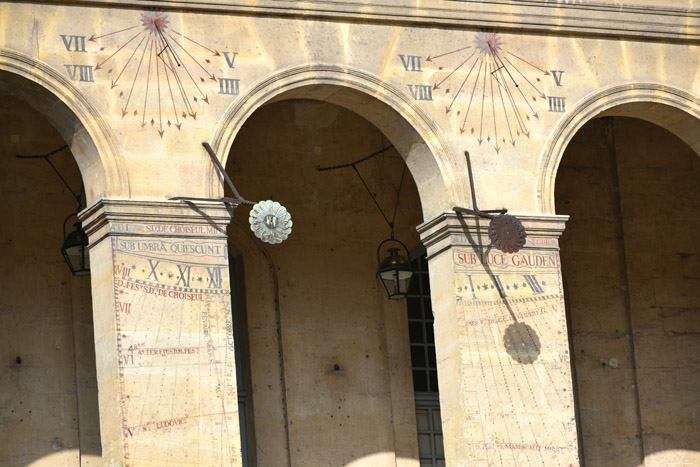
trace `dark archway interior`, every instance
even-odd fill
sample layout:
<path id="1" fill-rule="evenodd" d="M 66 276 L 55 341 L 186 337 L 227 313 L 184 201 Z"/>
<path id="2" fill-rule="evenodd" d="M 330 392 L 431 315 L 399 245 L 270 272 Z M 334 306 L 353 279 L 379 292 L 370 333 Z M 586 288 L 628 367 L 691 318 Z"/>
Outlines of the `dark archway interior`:
<path id="1" fill-rule="evenodd" d="M 583 459 L 588 466 L 635 467 L 645 462 L 654 465 L 696 465 L 700 449 L 700 234 L 700 156 L 670 132 L 643 120 L 625 117 L 606 117 L 591 120 L 574 136 L 565 153 L 556 178 L 556 212 L 572 216 L 560 241 L 563 274 L 577 390 L 577 414 Z"/>
<path id="2" fill-rule="evenodd" d="M 96 378 L 90 276 L 72 277 L 60 251 L 63 240 L 63 220 L 77 209 L 77 202 L 46 162 L 40 159 L 18 160 L 15 155 L 45 154 L 64 146 L 66 142 L 44 117 L 25 102 L 2 90 L 0 85 L 0 155 L 0 189 L 2 193 L 2 221 L 0 225 L 0 254 L 4 279 L 0 301 L 0 438 L 5 456 L 0 464 L 10 466 L 47 466 L 77 464 L 99 459 L 101 451 Z M 50 157 L 52 162 L 77 193 L 82 185 L 80 172 L 70 150 L 63 150 Z"/>
<path id="3" fill-rule="evenodd" d="M 343 107 L 320 101 L 294 99 L 270 103 L 257 110 L 238 133 L 226 166 L 242 196 L 253 201 L 272 199 L 280 202 L 290 211 L 294 225 L 289 239 L 279 245 L 255 244 L 266 251 L 267 260 L 253 257 L 254 252 L 242 251 L 245 278 L 252 401 L 254 405 L 257 465 L 281 465 L 287 460 L 274 457 L 285 447 L 274 430 L 280 402 L 267 397 L 276 385 L 283 385 L 291 463 L 301 465 L 352 464 L 356 459 L 385 466 L 399 458 L 418 458 L 406 305 L 405 301 L 388 301 L 375 276 L 377 268 L 377 245 L 391 232 L 352 168 L 320 172 L 316 168 L 352 162 L 391 144 L 369 121 Z M 401 177 L 406 165 L 396 149 L 391 149 L 357 166 L 386 215 L 391 219 Z M 415 228 L 422 220 L 420 200 L 410 173 L 406 168 L 396 219 L 396 236 L 411 249 L 420 243 Z M 249 231 L 247 207 L 238 207 L 229 230 L 232 238 Z M 274 361 L 266 359 L 274 348 L 283 358 L 283 376 L 267 385 Z M 264 297 L 278 297 L 278 322 L 264 314 Z M 274 271 L 275 281 L 272 285 L 265 272 L 254 270 L 265 260 Z M 279 324 L 281 348 L 275 348 Z"/>
<path id="4" fill-rule="evenodd" d="M 0 94 L 10 96 L 29 108 L 41 115 L 43 124 L 52 127 L 50 133 L 63 141 L 62 145 L 68 145 L 72 153 L 72 159 L 78 170 L 82 171 L 82 176 L 78 178 L 78 185 L 85 183 L 85 197 L 89 205 L 105 195 L 107 181 L 105 177 L 105 169 L 101 158 L 94 141 L 77 115 L 64 101 L 43 86 L 17 74 L 0 70 Z M 115 172 L 110 175 L 115 181 L 121 175 Z M 38 126 L 33 129 L 38 133 Z"/>

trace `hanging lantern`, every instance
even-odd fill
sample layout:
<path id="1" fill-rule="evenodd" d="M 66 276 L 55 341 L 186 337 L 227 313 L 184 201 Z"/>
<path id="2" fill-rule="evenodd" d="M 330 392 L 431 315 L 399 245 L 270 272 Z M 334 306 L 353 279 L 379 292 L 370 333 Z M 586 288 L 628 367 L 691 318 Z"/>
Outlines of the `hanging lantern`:
<path id="1" fill-rule="evenodd" d="M 64 222 L 64 241 L 61 250 L 65 260 L 69 267 L 73 275 L 79 276 L 90 275 L 90 270 L 88 246 L 89 242 L 88 238 L 79 221 L 74 224 L 75 230 L 66 235 L 66 221 L 77 214 L 71 214 Z"/>
<path id="2" fill-rule="evenodd" d="M 377 257 L 378 267 L 377 276 L 386 292 L 389 299 L 401 299 L 407 296 L 410 284 L 414 274 L 411 264 L 408 258 L 408 251 L 403 243 L 393 238 L 389 238 L 381 242 L 377 251 Z M 405 256 L 400 254 L 401 248 L 392 247 L 387 249 L 388 255 L 382 260 L 380 260 L 381 247 L 388 242 L 393 242 L 399 244 L 405 252 Z"/>

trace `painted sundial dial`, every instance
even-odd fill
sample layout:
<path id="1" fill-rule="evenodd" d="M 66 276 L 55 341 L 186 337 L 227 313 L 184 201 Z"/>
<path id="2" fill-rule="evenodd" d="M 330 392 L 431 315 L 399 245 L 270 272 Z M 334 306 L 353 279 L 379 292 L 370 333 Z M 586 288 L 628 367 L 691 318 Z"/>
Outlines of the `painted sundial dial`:
<path id="1" fill-rule="evenodd" d="M 415 101 L 445 101 L 444 113 L 449 115 L 460 135 L 472 137 L 481 145 L 491 145 L 497 154 L 506 147 L 515 147 L 518 139 L 530 138 L 533 125 L 540 119 L 543 111 L 565 112 L 565 97 L 560 95 L 563 70 L 550 70 L 528 57 L 528 53 L 508 47 L 506 42 L 497 32 L 483 31 L 453 50 L 439 50 L 426 55 L 399 53 L 400 62 L 410 78 L 419 76 L 412 73 L 430 72 L 430 80 L 424 84 L 409 81 L 406 86 Z M 552 85 L 551 78 L 554 82 L 555 95 L 545 95 L 545 88 Z"/>
<path id="2" fill-rule="evenodd" d="M 517 137 L 530 137 L 531 120 L 539 118 L 538 108 L 547 98 L 543 91 L 542 77 L 551 75 L 545 69 L 506 49 L 499 34 L 491 32 L 479 32 L 472 45 L 455 50 L 428 56 L 425 61 L 437 66 L 439 71 L 447 71 L 447 73 L 436 73 L 433 88 L 433 94 L 441 93 L 452 98 L 445 109 L 446 113 L 455 112 L 459 117 L 461 134 L 467 133 L 474 136 L 480 144 L 491 143 L 498 154 L 504 145 L 515 146 Z"/>
<path id="3" fill-rule="evenodd" d="M 167 130 L 181 130 L 183 124 L 196 120 L 199 113 L 206 111 L 212 95 L 225 94 L 238 95 L 239 80 L 216 77 L 224 59 L 229 68 L 233 68 L 237 53 L 220 52 L 202 41 L 184 34 L 173 27 L 169 13 L 149 10 L 135 17 L 132 25 L 93 35 L 86 41 L 99 44 L 93 72 L 96 81 L 103 81 L 109 85 L 109 92 L 114 93 L 119 101 L 122 119 L 131 119 L 143 129 L 150 128 L 162 138 Z"/>

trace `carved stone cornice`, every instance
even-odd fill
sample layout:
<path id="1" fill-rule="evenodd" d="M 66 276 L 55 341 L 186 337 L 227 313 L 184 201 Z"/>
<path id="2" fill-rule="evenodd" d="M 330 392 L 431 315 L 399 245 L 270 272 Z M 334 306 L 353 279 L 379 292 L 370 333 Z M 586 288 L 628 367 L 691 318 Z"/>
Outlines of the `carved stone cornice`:
<path id="1" fill-rule="evenodd" d="M 57 3 L 141 7 L 171 8 L 181 10 L 223 12 L 246 14 L 389 23 L 418 24 L 422 26 L 470 27 L 483 27 L 564 33 L 577 33 L 621 37 L 631 37 L 684 40 L 700 40 L 700 9 L 680 6 L 664 6 L 664 0 L 658 0 L 657 5 L 634 4 L 632 0 L 623 4 L 597 0 L 571 2 L 559 0 L 513 0 L 506 2 L 499 0 L 434 0 L 429 6 L 417 0 L 384 0 L 380 1 L 346 0 L 329 1 L 325 0 L 168 0 L 58 0 Z"/>
<path id="2" fill-rule="evenodd" d="M 434 256 L 454 246 L 467 246 L 488 247 L 491 243 L 488 237 L 488 230 L 489 220 L 467 215 L 462 215 L 452 212 L 441 214 L 417 227 L 421 240 L 425 246 L 429 257 Z M 527 233 L 527 239 L 523 250 L 559 250 L 558 239 L 564 231 L 566 222 L 570 216 L 560 215 L 546 216 L 522 215 L 510 213 L 521 221 Z"/>
<path id="3" fill-rule="evenodd" d="M 139 237 L 156 236 L 160 238 L 227 238 L 226 228 L 233 216 L 233 209 L 228 207 L 223 203 L 209 202 L 160 201 L 117 199 L 100 199 L 98 202 L 81 212 L 80 217 L 84 229 L 90 239 L 91 247 L 108 237 L 114 235 L 125 235 Z"/>

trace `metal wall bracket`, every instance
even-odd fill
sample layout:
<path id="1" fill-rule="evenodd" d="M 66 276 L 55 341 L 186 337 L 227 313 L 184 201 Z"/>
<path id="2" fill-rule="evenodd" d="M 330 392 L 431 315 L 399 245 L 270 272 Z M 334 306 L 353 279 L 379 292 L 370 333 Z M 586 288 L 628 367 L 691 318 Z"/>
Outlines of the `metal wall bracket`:
<path id="1" fill-rule="evenodd" d="M 206 150 L 218 171 L 222 176 L 233 193 L 235 198 L 228 197 L 214 198 L 181 197 L 176 197 L 168 198 L 171 200 L 202 201 L 223 202 L 237 206 L 242 204 L 245 205 L 253 205 L 257 204 L 241 197 L 235 186 L 211 147 L 208 142 L 203 142 L 202 145 Z"/>
<path id="2" fill-rule="evenodd" d="M 526 233 L 523 225 L 515 216 L 507 215 L 507 209 L 480 210 L 477 205 L 471 164 L 469 152 L 465 150 L 465 155 L 468 167 L 473 209 L 466 208 L 457 206 L 453 207 L 453 211 L 460 214 L 467 214 L 489 219 L 491 220 L 488 230 L 488 234 L 491 241 L 499 250 L 508 253 L 514 253 L 520 250 L 524 246 L 526 238 Z"/>

